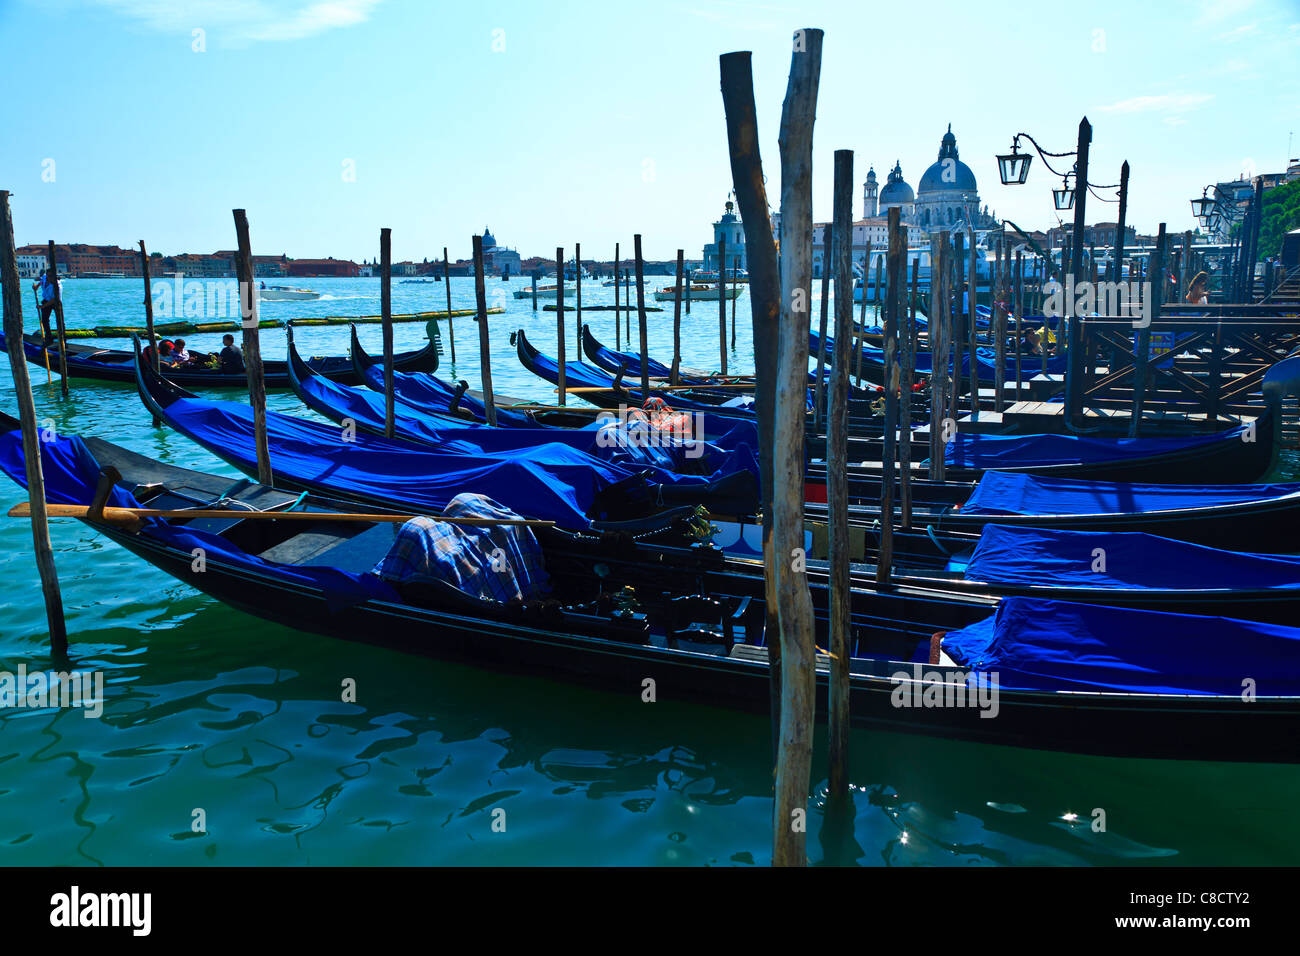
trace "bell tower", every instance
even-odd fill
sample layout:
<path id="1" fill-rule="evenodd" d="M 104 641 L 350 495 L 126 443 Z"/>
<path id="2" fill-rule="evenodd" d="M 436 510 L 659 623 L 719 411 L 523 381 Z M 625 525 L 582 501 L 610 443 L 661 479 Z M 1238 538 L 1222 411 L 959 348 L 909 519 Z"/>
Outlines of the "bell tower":
<path id="1" fill-rule="evenodd" d="M 876 175 L 872 166 L 868 173 L 863 188 L 863 218 L 871 218 L 877 215 L 878 188 Z"/>

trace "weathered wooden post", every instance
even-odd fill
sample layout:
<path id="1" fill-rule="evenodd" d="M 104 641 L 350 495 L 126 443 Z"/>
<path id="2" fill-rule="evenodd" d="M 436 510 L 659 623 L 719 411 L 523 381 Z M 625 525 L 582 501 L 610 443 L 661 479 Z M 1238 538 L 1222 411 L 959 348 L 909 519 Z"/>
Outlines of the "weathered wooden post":
<path id="1" fill-rule="evenodd" d="M 901 366 L 899 436 L 901 528 L 911 529 L 912 507 L 912 392 L 917 342 L 916 319 L 920 255 L 912 260 L 910 291 L 904 310 L 900 314 L 900 320 L 904 323 L 900 333 L 902 357 Z"/>
<path id="2" fill-rule="evenodd" d="M 620 263 L 620 245 L 616 242 L 613 268 L 615 296 L 614 308 L 615 326 L 615 338 L 616 350 L 621 350 L 620 311 L 620 292 L 621 280 L 619 267 Z"/>
<path id="3" fill-rule="evenodd" d="M 996 248 L 996 283 L 991 285 L 993 332 L 995 339 L 994 360 L 995 364 L 994 383 L 994 412 L 1001 413 L 1004 408 L 1004 395 L 1006 372 L 1006 310 L 1004 301 L 1006 296 L 1006 270 L 1003 262 L 1004 256 L 1004 241 L 999 238 Z"/>
<path id="4" fill-rule="evenodd" d="M 782 173 L 780 244 L 781 304 L 774 431 L 772 570 L 775 576 L 782 655 L 781 737 L 776 771 L 773 864 L 778 865 L 806 865 L 805 832 L 795 822 L 804 819 L 808 799 L 815 697 L 815 624 L 806 573 L 801 566 L 804 544 L 803 500 L 805 419 L 811 288 L 812 186 L 812 144 L 821 59 L 823 32 L 818 29 L 803 29 L 795 32 L 793 55 L 779 138 Z"/>
<path id="5" fill-rule="evenodd" d="M 234 209 L 233 215 L 237 236 L 236 270 L 240 287 L 242 336 L 245 369 L 251 403 L 254 415 L 255 444 L 259 483 L 269 486 L 273 483 L 267 436 L 266 401 L 264 371 L 260 352 L 259 307 L 247 217 L 245 209 Z"/>
<path id="6" fill-rule="evenodd" d="M 693 280 L 692 277 L 692 270 L 688 269 L 686 274 L 685 289 L 685 313 L 689 316 L 691 311 L 692 289 Z"/>
<path id="7" fill-rule="evenodd" d="M 483 401 L 485 406 L 485 417 L 488 425 L 493 426 L 497 425 L 497 417 L 493 394 L 488 326 L 488 318 L 484 277 L 484 264 L 481 235 L 474 235 L 472 239 L 474 266 L 476 303 L 478 328 Z M 565 394 L 562 386 L 559 394 L 562 398 Z"/>
<path id="8" fill-rule="evenodd" d="M 531 278 L 532 300 L 532 307 L 533 311 L 537 311 L 538 305 L 538 277 L 535 270 Z"/>
<path id="9" fill-rule="evenodd" d="M 146 333 L 149 345 L 151 360 L 155 371 L 159 371 L 159 358 L 155 331 L 151 290 L 150 264 L 144 240 L 140 240 L 139 244 L 144 290 L 144 302 L 146 321 Z M 155 413 L 152 417 L 153 428 L 159 428 L 162 424 L 161 420 Z"/>
<path id="10" fill-rule="evenodd" d="M 725 290 L 725 258 L 726 244 L 725 235 L 719 239 L 719 270 L 718 285 L 719 321 L 720 373 L 723 377 L 727 375 L 726 307 Z"/>
<path id="11" fill-rule="evenodd" d="M 391 228 L 381 228 L 380 268 L 381 272 L 381 314 L 384 368 L 385 419 L 385 436 L 390 439 L 395 437 L 395 403 L 393 365 L 394 360 L 393 331 L 391 308 Z"/>
<path id="12" fill-rule="evenodd" d="M 447 317 L 452 364 L 456 361 L 454 325 L 452 314 L 452 306 L 448 249 L 444 246 L 444 273 L 447 310 Z"/>
<path id="13" fill-rule="evenodd" d="M 868 239 L 866 245 L 862 283 L 862 293 L 859 328 L 854 337 L 847 345 L 847 353 L 843 360 L 855 362 L 854 378 L 857 384 L 861 386 L 862 376 L 862 365 L 864 342 L 867 327 L 866 318 L 866 309 L 868 298 L 868 281 L 870 274 L 872 243 Z"/>
<path id="14" fill-rule="evenodd" d="M 59 583 L 49 533 L 38 425 L 23 342 L 22 289 L 18 275 L 13 225 L 8 190 L 0 190 L 0 282 L 3 286 L 3 316 L 4 336 L 14 384 L 22 435 L 24 463 L 30 509 L 34 554 L 46 609 L 52 655 L 61 658 L 67 655 L 67 635 Z"/>
<path id="15" fill-rule="evenodd" d="M 899 370 L 898 363 L 898 319 L 902 304 L 903 272 L 907 246 L 906 228 L 901 226 L 899 206 L 891 206 L 888 211 L 888 294 L 884 310 L 883 376 L 885 387 L 885 408 L 882 459 L 881 501 L 879 553 L 876 569 L 877 587 L 888 587 L 891 579 L 893 552 L 894 495 L 897 443 Z"/>
<path id="16" fill-rule="evenodd" d="M 739 296 L 736 295 L 731 298 L 731 348 L 733 352 L 736 350 L 736 313 L 737 303 Z M 732 288 L 734 292 L 738 284 L 738 275 L 740 268 L 740 257 L 733 257 L 733 265 Z"/>
<path id="17" fill-rule="evenodd" d="M 635 274 L 639 331 L 639 349 L 641 368 L 641 394 L 643 403 L 650 398 L 649 379 L 648 334 L 644 292 L 644 268 L 641 243 L 641 234 L 634 234 Z"/>
<path id="18" fill-rule="evenodd" d="M 825 227 L 823 235 L 823 253 L 821 283 L 821 300 L 819 314 L 819 331 L 816 379 L 814 385 L 814 425 L 827 426 L 828 404 L 823 406 L 823 383 L 826 353 L 826 341 L 828 329 L 829 292 L 831 269 L 831 255 L 832 243 L 835 236 L 833 223 Z M 847 152 L 851 171 L 852 151 L 836 151 L 836 160 L 838 164 L 840 152 Z M 837 301 L 837 318 L 839 313 L 839 307 Z M 838 177 L 838 165 L 835 171 Z M 839 285 L 837 281 L 837 298 Z"/>
<path id="19" fill-rule="evenodd" d="M 557 271 L 557 302 L 556 306 L 557 328 L 558 403 L 562 406 L 567 405 L 566 372 L 566 344 L 564 310 L 564 292 L 565 272 L 563 252 L 562 247 L 557 247 L 556 253 Z"/>
<path id="20" fill-rule="evenodd" d="M 931 353 L 931 382 L 929 435 L 930 443 L 928 477 L 936 481 L 943 481 L 945 476 L 943 422 L 947 409 L 945 382 L 949 367 L 948 360 L 949 317 L 951 302 L 948 285 L 949 263 L 949 232 L 942 230 L 932 253 L 931 286 L 932 313 L 928 327 Z"/>
<path id="21" fill-rule="evenodd" d="M 57 330 L 61 377 L 61 395 L 66 398 L 69 394 L 69 376 L 67 368 L 67 356 L 66 331 L 62 299 L 62 281 L 58 275 L 55 243 L 52 239 L 48 241 L 47 256 L 48 269 L 55 288 L 54 309 Z"/>
<path id="22" fill-rule="evenodd" d="M 969 252 L 970 262 L 968 285 L 968 324 L 969 378 L 972 414 L 972 421 L 978 422 L 980 407 L 978 361 L 978 320 L 976 310 L 979 278 L 977 241 L 973 225 L 971 227 Z"/>
<path id="23" fill-rule="evenodd" d="M 1075 167 L 1076 176 L 1075 189 L 1074 220 L 1071 242 L 1072 253 L 1069 272 L 1077 289 L 1084 280 L 1085 274 L 1082 267 L 1086 202 L 1088 191 L 1088 170 L 1089 150 L 1092 133 L 1091 126 L 1086 116 L 1080 120 Z M 1082 316 L 1075 315 L 1073 304 L 1067 301 L 1065 310 L 1068 314 L 1066 345 L 1067 356 L 1065 414 L 1067 423 L 1081 424 L 1083 415 L 1084 378 L 1088 364 L 1081 343 Z"/>
<path id="24" fill-rule="evenodd" d="M 848 502 L 848 402 L 849 370 L 846 362 L 837 362 L 832 367 L 827 416 L 827 496 L 830 575 L 830 640 L 831 670 L 828 699 L 829 794 L 842 799 L 849 793 L 848 766 L 850 732 L 850 693 L 849 660 L 852 650 L 851 630 L 850 567 L 853 557 L 850 546 Z M 832 270 L 832 241 L 836 282 L 835 341 L 851 342 L 853 319 L 852 286 L 852 233 L 853 151 L 837 150 L 834 155 L 833 225 L 828 226 L 824 235 L 823 276 L 817 392 L 820 397 L 829 292 L 827 277 Z"/>
<path id="25" fill-rule="evenodd" d="M 583 360 L 582 337 L 582 301 L 581 292 L 582 270 L 580 250 L 580 244 L 575 243 L 575 357 L 580 364 Z"/>
<path id="26" fill-rule="evenodd" d="M 1023 284 L 1023 252 L 1017 251 L 1015 257 L 1015 262 L 1013 282 L 1014 295 L 1015 337 L 1014 350 L 1016 393 L 1016 401 L 1021 401 L 1023 394 L 1022 346 Z"/>
<path id="27" fill-rule="evenodd" d="M 1147 294 L 1150 298 L 1151 321 L 1135 331 L 1136 356 L 1133 389 L 1133 403 L 1129 434 L 1133 438 L 1139 437 L 1140 432 L 1148 369 L 1152 327 L 1159 317 L 1162 302 L 1163 284 L 1159 279 L 1164 273 L 1164 263 L 1166 244 L 1166 224 L 1162 222 L 1158 228 L 1157 240 L 1150 271 L 1158 280 L 1149 284 Z"/>
<path id="28" fill-rule="evenodd" d="M 1124 278 L 1121 272 L 1124 252 L 1128 191 L 1128 184 L 1130 169 L 1127 159 L 1121 166 L 1116 237 L 1114 242 L 1111 266 L 1108 270 L 1108 278 L 1112 281 L 1119 281 Z"/>
<path id="29" fill-rule="evenodd" d="M 769 691 L 773 760 L 777 761 L 781 734 L 783 660 L 779 635 L 773 543 L 774 423 L 781 291 L 776 241 L 773 233 L 760 152 L 750 52 L 734 52 L 720 56 L 721 83 L 733 184 L 744 228 L 750 272 L 750 296 L 755 369 L 755 406 L 759 437 L 760 509 L 763 525 L 765 629 L 769 658 Z M 690 299 L 690 274 L 686 280 L 688 314 Z"/>
<path id="30" fill-rule="evenodd" d="M 952 267 L 955 271 L 953 290 L 954 300 L 951 312 L 950 345 L 953 353 L 948 406 L 948 416 L 955 422 L 959 416 L 959 396 L 963 387 L 963 354 L 966 337 L 965 330 L 966 305 L 962 297 L 968 295 L 965 277 L 966 263 L 964 234 L 958 231 L 953 237 L 953 250 Z"/>
<path id="31" fill-rule="evenodd" d="M 673 360 L 670 372 L 670 385 L 675 386 L 679 384 L 680 376 L 681 346 L 681 323 L 682 301 L 684 270 L 684 250 L 680 249 L 677 252 L 677 263 L 674 304 L 673 345 Z"/>

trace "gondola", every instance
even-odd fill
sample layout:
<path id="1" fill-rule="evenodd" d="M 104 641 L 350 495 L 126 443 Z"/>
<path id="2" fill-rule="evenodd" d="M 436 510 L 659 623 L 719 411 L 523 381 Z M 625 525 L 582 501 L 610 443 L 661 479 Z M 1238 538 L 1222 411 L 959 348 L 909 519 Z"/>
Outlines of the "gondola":
<path id="1" fill-rule="evenodd" d="M 912 483 L 914 528 L 977 535 L 989 524 L 1062 531 L 1142 532 L 1230 550 L 1300 551 L 1300 483 L 1217 485 L 1186 485 L 1097 481 L 994 471 L 984 474 L 978 482 L 917 480 Z M 855 480 L 856 499 L 851 499 L 854 524 L 878 526 L 880 480 Z M 807 502 L 804 509 L 811 520 L 826 520 L 825 502 Z"/>
<path id="2" fill-rule="evenodd" d="M 565 362 L 566 388 L 582 388 L 587 390 L 579 394 L 584 400 L 603 407 L 614 408 L 624 405 L 640 405 L 646 397 L 661 397 L 679 411 L 700 411 L 720 416 L 754 419 L 753 398 L 742 389 L 730 390 L 724 396 L 721 392 L 695 388 L 669 391 L 659 390 L 652 386 L 650 396 L 642 396 L 638 378 L 627 377 L 627 382 L 592 365 L 576 362 Z M 518 329 L 511 337 L 522 365 L 544 380 L 558 385 L 559 369 L 556 360 L 539 352 L 528 340 L 523 329 Z"/>
<path id="3" fill-rule="evenodd" d="M 406 371 L 394 370 L 394 393 L 404 401 L 424 411 L 461 421 L 486 422 L 486 409 L 482 393 L 471 389 L 463 380 L 453 385 L 429 371 Z M 591 423 L 601 410 L 593 406 L 574 405 L 571 409 L 557 409 L 506 395 L 493 393 L 497 424 L 502 427 L 532 428 L 536 427 L 557 428 L 583 427 Z M 355 372 L 362 384 L 378 392 L 384 392 L 384 372 L 381 360 L 369 355 L 361 344 L 354 324 L 351 328 L 351 358 Z"/>
<path id="4" fill-rule="evenodd" d="M 753 476 L 754 496 L 741 513 L 751 514 L 757 511 L 757 431 L 752 422 L 734 422 L 731 431 L 711 442 L 689 435 L 679 438 L 650 426 L 617 421 L 612 414 L 579 428 L 495 428 L 477 423 L 457 422 L 422 410 L 394 397 L 394 438 L 413 443 L 416 447 L 458 452 L 477 458 L 486 455 L 526 453 L 541 446 L 561 445 L 598 460 L 653 472 L 656 479 L 662 469 L 676 474 L 705 476 L 714 484 L 723 482 L 738 471 L 748 467 Z M 385 396 L 373 390 L 339 384 L 314 374 L 297 353 L 291 326 L 287 344 L 291 389 L 310 409 L 339 424 L 352 423 L 358 430 L 382 437 L 386 432 Z"/>
<path id="5" fill-rule="evenodd" d="M 77 343 L 67 343 L 68 372 L 70 376 L 122 383 L 135 383 L 134 355 L 128 350 L 101 349 Z M 166 368 L 167 378 L 176 384 L 187 387 L 248 387 L 245 374 L 228 374 L 218 371 Z M 394 367 L 407 372 L 435 372 L 438 366 L 437 345 L 431 340 L 419 349 L 394 355 Z M 313 370 L 335 381 L 350 384 L 361 384 L 348 356 L 311 357 L 307 362 Z M 46 348 L 42 347 L 40 334 L 35 333 L 24 336 L 24 350 L 28 361 L 43 367 L 48 359 L 50 370 L 59 371 L 60 361 L 57 345 Z M 287 361 L 263 360 L 265 388 L 289 388 Z M 191 352 L 196 356 L 207 358 L 209 353 Z"/>
<path id="6" fill-rule="evenodd" d="M 720 514 L 747 514 L 756 498 L 756 465 L 736 468 L 719 479 L 674 473 L 665 469 L 603 461 L 557 442 L 488 454 L 469 437 L 441 448 L 424 447 L 405 441 L 360 433 L 267 410 L 265 416 L 271 463 L 278 486 L 352 500 L 373 507 L 438 512 L 469 483 L 486 494 L 519 496 L 529 501 L 534 516 L 574 529 L 620 525 L 632 530 L 652 530 L 703 505 Z M 163 379 L 136 351 L 137 389 L 147 409 L 162 421 L 245 474 L 257 475 L 253 412 L 246 403 L 203 399 Z"/>
<path id="7" fill-rule="evenodd" d="M 863 343 L 861 364 L 863 377 L 874 383 L 884 383 L 884 348 Z M 981 346 L 977 351 L 977 373 L 986 383 L 994 380 L 997 368 L 995 348 Z M 917 349 L 914 370 L 917 376 L 928 380 L 932 370 L 932 355 L 927 349 Z M 1069 363 L 1066 355 L 1049 356 L 1047 363 L 1047 373 L 1063 375 Z M 1042 372 L 1042 356 L 1022 355 L 1022 367 L 1028 375 Z M 828 336 L 826 340 L 828 365 L 836 361 L 835 338 Z M 970 363 L 968 351 L 963 343 L 961 364 L 962 376 L 969 376 Z M 814 330 L 810 334 L 810 356 L 816 357 L 820 342 L 818 335 Z M 1008 348 L 1005 357 L 1005 370 L 1014 372 L 1014 351 Z M 858 363 L 854 357 L 854 369 Z"/>
<path id="8" fill-rule="evenodd" d="M 297 629 L 421 654 L 640 693 L 649 677 L 662 695 L 763 712 L 770 700 L 762 579 L 730 576 L 710 550 L 661 548 L 653 564 L 622 536 L 590 536 L 541 528 L 536 538 L 513 537 L 533 558 L 526 566 L 509 568 L 513 600 L 489 600 L 475 584 L 433 573 L 411 578 L 390 573 L 396 523 L 250 518 L 251 511 L 334 512 L 348 503 L 246 483 L 231 489 L 228 480 L 155 462 L 105 442 L 58 437 L 40 444 L 47 498 L 62 505 L 228 510 L 230 518 L 145 518 L 134 530 L 113 522 L 92 522 L 107 537 L 180 580 L 235 607 Z M 850 708 L 856 726 L 1034 748 L 1139 757 L 1300 762 L 1300 740 L 1294 732 L 1300 709 L 1300 630 L 1227 618 L 1128 610 L 1020 597 L 1003 599 L 994 610 L 978 602 L 911 594 L 858 591 L 854 593 L 849 637 Z M 25 481 L 21 437 L 12 418 L 0 422 L 0 467 L 21 484 Z M 826 589 L 813 587 L 818 644 L 826 644 Z M 816 666 L 820 713 L 824 714 L 828 664 L 820 655 Z M 116 480 L 97 502 L 96 488 L 105 473 Z M 1242 677 L 1255 680 L 1255 694 L 1243 700 Z M 475 533 L 464 533 L 461 544 L 482 550 Z"/>

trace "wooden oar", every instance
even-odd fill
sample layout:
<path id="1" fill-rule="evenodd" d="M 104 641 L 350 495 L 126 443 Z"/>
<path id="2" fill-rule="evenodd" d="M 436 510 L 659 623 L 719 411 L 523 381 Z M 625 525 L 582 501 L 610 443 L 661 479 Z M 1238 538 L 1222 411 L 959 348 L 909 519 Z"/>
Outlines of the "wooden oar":
<path id="1" fill-rule="evenodd" d="M 404 523 L 417 515 L 369 514 L 318 512 L 241 511 L 213 509 L 169 510 L 140 508 L 103 507 L 101 516 L 92 516 L 92 506 L 49 503 L 46 510 L 50 517 L 67 517 L 100 521 L 107 524 L 119 525 L 129 530 L 138 528 L 143 518 L 181 519 L 198 518 L 214 518 L 240 520 L 326 521 Z M 489 518 L 447 517 L 433 515 L 425 517 L 454 524 L 477 526 L 502 526 L 553 527 L 554 521 L 527 519 L 498 520 Z M 31 518 L 29 502 L 20 502 L 7 512 L 10 517 Z"/>

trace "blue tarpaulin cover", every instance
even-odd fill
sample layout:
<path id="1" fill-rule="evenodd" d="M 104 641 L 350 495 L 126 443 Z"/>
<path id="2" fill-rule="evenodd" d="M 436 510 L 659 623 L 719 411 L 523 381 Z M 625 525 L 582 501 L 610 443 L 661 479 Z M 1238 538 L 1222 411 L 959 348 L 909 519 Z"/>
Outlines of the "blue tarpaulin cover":
<path id="1" fill-rule="evenodd" d="M 362 433 L 346 440 L 337 426 L 320 424 L 267 410 L 266 417 L 272 472 L 301 486 L 318 487 L 436 515 L 462 491 L 484 494 L 532 517 L 556 521 L 559 526 L 575 530 L 591 527 L 590 513 L 597 492 L 647 472 L 654 483 L 705 488 L 708 477 L 681 475 L 661 469 L 633 468 L 598 459 L 558 442 L 476 457 L 436 450 Z M 163 410 L 168 424 L 247 474 L 256 472 L 252 407 L 236 402 L 180 398 Z"/>
<path id="2" fill-rule="evenodd" d="M 753 454 L 746 452 L 757 445 L 757 424 L 738 420 L 717 443 L 685 441 L 666 435 L 652 435 L 648 425 L 638 431 L 634 425 L 617 422 L 612 412 L 583 428 L 561 429 L 539 427 L 494 428 L 475 423 L 459 423 L 424 410 L 404 400 L 395 399 L 394 408 L 395 434 L 439 451 L 473 456 L 517 452 L 552 443 L 562 444 L 606 461 L 638 468 L 651 467 L 719 477 L 754 464 Z M 339 384 L 316 374 L 298 382 L 301 397 L 314 410 L 338 422 L 348 417 L 372 430 L 383 431 L 385 423 L 384 395 L 372 390 Z M 757 467 L 751 469 L 757 482 Z"/>
<path id="3" fill-rule="evenodd" d="M 284 565 L 266 561 L 236 548 L 219 535 L 167 524 L 159 519 L 143 519 L 142 534 L 187 553 L 202 548 L 208 562 L 219 562 L 263 574 L 272 574 L 280 580 L 322 590 L 334 610 L 372 598 L 389 601 L 400 601 L 390 586 L 374 575 L 353 573 L 334 568 Z M 43 474 L 47 500 L 56 503 L 89 505 L 94 498 L 100 467 L 82 440 L 75 436 L 40 442 Z M 0 436 L 0 466 L 19 486 L 27 487 L 21 431 L 15 430 Z M 139 508 L 141 504 L 128 492 L 116 485 L 110 492 L 106 505 L 113 507 Z"/>
<path id="4" fill-rule="evenodd" d="M 416 407 L 444 413 L 449 412 L 456 388 L 435 375 L 421 372 L 407 373 L 394 370 L 394 393 L 395 397 Z M 524 413 L 511 410 L 497 404 L 497 422 L 500 427 L 535 427 L 535 423 Z M 458 409 L 468 411 L 478 423 L 486 422 L 486 410 L 482 401 L 465 393 L 459 400 Z M 384 372 L 382 364 L 372 364 L 364 370 L 364 382 L 367 387 L 380 393 L 384 393 Z"/>
<path id="5" fill-rule="evenodd" d="M 1242 441 L 1243 427 L 1214 434 L 1174 437 L 1128 438 L 1099 437 L 1059 434 L 1003 435 L 958 432 L 945 448 L 945 462 L 951 466 L 982 470 L 1062 464 L 1079 464 L 1117 462 Z"/>
<path id="6" fill-rule="evenodd" d="M 997 672 L 1000 687 L 1007 689 L 1226 695 L 1241 698 L 1244 678 L 1253 678 L 1258 697 L 1300 695 L 1300 629 L 1228 618 L 1107 607 L 1022 597 L 1003 598 L 993 616 L 943 636 L 942 647 L 957 663 L 972 670 Z"/>
<path id="7" fill-rule="evenodd" d="M 1103 532 L 1024 528 L 992 524 L 985 527 L 966 570 L 967 579 L 1005 584 L 1095 588 L 1183 590 L 1219 589 L 1236 590 L 1300 588 L 1300 556 L 1228 551 L 1138 532 Z"/>
<path id="8" fill-rule="evenodd" d="M 1184 485 L 1080 480 L 991 471 L 982 476 L 973 494 L 962 506 L 961 513 L 969 515 L 1078 515 L 1144 513 L 1210 507 L 1276 499 L 1282 496 L 1300 494 L 1300 484 Z"/>

